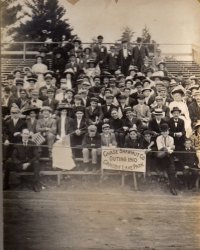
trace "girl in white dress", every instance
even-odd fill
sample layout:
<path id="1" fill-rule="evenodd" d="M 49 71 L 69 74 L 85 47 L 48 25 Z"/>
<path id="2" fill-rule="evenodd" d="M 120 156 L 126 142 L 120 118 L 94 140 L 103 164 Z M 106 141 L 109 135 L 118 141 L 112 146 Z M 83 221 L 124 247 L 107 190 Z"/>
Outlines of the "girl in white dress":
<path id="1" fill-rule="evenodd" d="M 183 98 L 185 94 L 184 92 L 184 88 L 182 86 L 178 86 L 174 88 L 171 93 L 172 96 L 174 101 L 173 101 L 169 104 L 170 112 L 174 107 L 178 107 L 181 111 L 181 113 L 180 118 L 184 120 L 185 124 L 186 135 L 188 139 L 192 134 L 191 121 L 189 114 L 188 108 L 186 103 L 184 102 Z"/>
<path id="2" fill-rule="evenodd" d="M 32 72 L 36 74 L 38 77 L 38 82 L 37 80 L 38 85 L 37 87 L 39 88 L 45 85 L 44 76 L 44 72 L 45 74 L 48 70 L 48 69 L 46 65 L 42 63 L 42 58 L 39 54 L 37 57 L 36 55 L 36 62 L 32 67 Z"/>

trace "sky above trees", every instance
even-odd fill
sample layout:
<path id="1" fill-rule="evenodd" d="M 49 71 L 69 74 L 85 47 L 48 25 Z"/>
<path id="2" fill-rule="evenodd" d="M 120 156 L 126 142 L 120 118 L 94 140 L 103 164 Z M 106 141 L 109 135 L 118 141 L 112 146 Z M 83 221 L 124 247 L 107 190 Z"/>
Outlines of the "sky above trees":
<path id="1" fill-rule="evenodd" d="M 83 41 L 90 42 L 91 38 L 99 34 L 103 34 L 106 42 L 111 42 L 120 38 L 123 28 L 127 26 L 133 29 L 135 33 L 133 40 L 140 36 L 145 24 L 149 28 L 153 39 L 161 43 L 194 43 L 198 41 L 200 42 L 200 3 L 196 0 L 169 0 L 165 1 L 161 0 L 118 0 L 117 5 L 114 0 L 80 0 L 74 5 L 70 4 L 67 0 L 60 0 L 60 3 L 67 8 L 66 15 L 75 31 Z"/>

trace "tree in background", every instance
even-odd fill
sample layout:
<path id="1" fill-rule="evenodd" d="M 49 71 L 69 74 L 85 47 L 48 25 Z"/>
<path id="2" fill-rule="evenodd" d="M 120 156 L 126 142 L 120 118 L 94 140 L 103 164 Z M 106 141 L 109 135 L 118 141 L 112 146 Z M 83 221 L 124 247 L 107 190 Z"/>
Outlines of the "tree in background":
<path id="1" fill-rule="evenodd" d="M 17 0 L 1 0 L 0 2 L 1 6 L 0 7 L 1 25 L 1 28 L 2 42 L 6 36 L 6 34 L 9 30 L 10 26 L 11 26 L 16 23 L 18 19 L 18 15 L 17 15 L 20 10 L 21 12 L 22 7 Z"/>
<path id="2" fill-rule="evenodd" d="M 120 38 L 121 42 L 123 40 L 127 40 L 128 42 L 128 44 L 130 44 L 134 35 L 135 31 L 134 33 L 127 25 L 123 30 L 123 32 L 121 36 L 121 40 Z"/>
<path id="3" fill-rule="evenodd" d="M 151 40 L 151 35 L 149 30 L 146 25 L 145 26 L 142 30 L 142 35 L 143 43 L 148 43 L 147 48 L 148 46 L 149 52 L 152 52 L 153 53 L 155 48 L 158 47 L 158 46 L 154 40 Z"/>
<path id="4" fill-rule="evenodd" d="M 14 27 L 9 33 L 14 33 L 13 38 L 16 41 L 34 41 L 43 42 L 47 40 L 51 40 L 55 42 L 61 40 L 62 35 L 65 35 L 67 40 L 74 37 L 71 33 L 72 29 L 69 24 L 67 19 L 64 18 L 66 11 L 63 7 L 59 5 L 59 0 L 28 0 L 24 2 L 27 10 L 23 12 L 23 16 L 18 27 Z"/>

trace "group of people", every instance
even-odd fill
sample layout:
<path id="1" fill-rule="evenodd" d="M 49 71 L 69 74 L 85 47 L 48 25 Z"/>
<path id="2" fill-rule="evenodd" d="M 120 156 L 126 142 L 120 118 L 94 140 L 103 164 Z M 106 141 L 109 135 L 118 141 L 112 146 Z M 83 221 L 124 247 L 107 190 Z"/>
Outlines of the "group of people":
<path id="1" fill-rule="evenodd" d="M 43 145 L 48 149 L 48 157 L 52 159 L 52 150 L 55 143 L 59 142 L 71 149 L 72 159 L 83 157 L 83 163 L 80 168 L 87 168 L 94 169 L 98 167 L 102 147 L 114 147 L 139 149 L 146 150 L 147 156 L 147 172 L 156 166 L 166 171 L 168 175 L 171 193 L 177 196 L 176 185 L 176 168 L 177 162 L 185 174 L 188 187 L 192 189 L 197 178 L 200 165 L 200 84 L 198 78 L 193 76 L 185 80 L 182 72 L 176 76 L 168 76 L 165 60 L 162 56 L 161 51 L 157 48 L 153 58 L 149 58 L 148 47 L 144 45 L 142 39 L 138 37 L 136 46 L 130 48 L 127 41 L 123 40 L 119 49 L 111 45 L 109 49 L 103 44 L 103 36 L 98 36 L 96 44 L 83 48 L 80 40 L 76 39 L 71 43 L 63 43 L 52 51 L 52 60 L 48 60 L 46 48 L 41 48 L 36 57 L 36 62 L 31 68 L 25 67 L 22 72 L 19 68 L 7 76 L 7 80 L 2 88 L 2 114 L 3 118 L 4 166 L 5 171 L 4 188 L 9 188 L 9 174 L 13 167 L 21 170 L 34 169 L 34 190 L 39 192 L 39 158 L 44 154 Z"/>

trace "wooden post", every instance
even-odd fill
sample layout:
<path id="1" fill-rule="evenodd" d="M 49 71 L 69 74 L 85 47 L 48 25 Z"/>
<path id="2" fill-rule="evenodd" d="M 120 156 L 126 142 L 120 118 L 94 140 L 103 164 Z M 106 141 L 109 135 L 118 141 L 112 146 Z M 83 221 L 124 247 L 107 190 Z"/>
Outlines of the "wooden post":
<path id="1" fill-rule="evenodd" d="M 24 41 L 23 46 L 23 60 L 26 61 L 26 43 Z"/>
<path id="2" fill-rule="evenodd" d="M 196 182 L 196 189 L 198 192 L 199 188 L 199 185 L 200 177 L 198 172 L 198 176 Z"/>
<path id="3" fill-rule="evenodd" d="M 138 188 L 137 181 L 136 173 L 134 172 L 133 172 L 133 180 L 134 188 L 137 192 Z"/>
<path id="4" fill-rule="evenodd" d="M 57 185 L 60 186 L 61 182 L 61 173 L 58 173 L 57 176 Z"/>
<path id="5" fill-rule="evenodd" d="M 121 178 L 121 186 L 124 187 L 125 181 L 125 175 L 126 174 L 122 173 Z"/>

